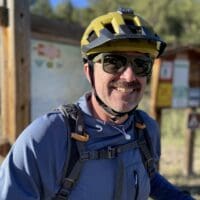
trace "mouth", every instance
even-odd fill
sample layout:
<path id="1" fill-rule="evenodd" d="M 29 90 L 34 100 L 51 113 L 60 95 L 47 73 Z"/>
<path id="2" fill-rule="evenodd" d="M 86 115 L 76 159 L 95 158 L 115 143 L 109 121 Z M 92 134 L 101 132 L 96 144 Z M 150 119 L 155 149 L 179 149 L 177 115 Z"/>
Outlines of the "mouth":
<path id="1" fill-rule="evenodd" d="M 130 83 L 119 81 L 120 82 L 116 82 L 112 84 L 112 88 L 118 91 L 119 92 L 124 93 L 128 93 L 139 92 L 141 90 L 141 86 L 140 83 L 136 82 L 132 82 Z"/>
<path id="2" fill-rule="evenodd" d="M 116 87 L 115 89 L 120 92 L 123 93 L 129 93 L 136 92 L 137 90 L 137 92 L 141 89 L 137 88 L 130 88 L 120 87 Z"/>

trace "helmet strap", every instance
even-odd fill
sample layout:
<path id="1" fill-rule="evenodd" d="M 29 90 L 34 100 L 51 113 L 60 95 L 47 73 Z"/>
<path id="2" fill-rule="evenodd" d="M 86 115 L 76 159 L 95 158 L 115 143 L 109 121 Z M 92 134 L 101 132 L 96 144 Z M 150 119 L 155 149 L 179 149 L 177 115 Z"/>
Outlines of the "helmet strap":
<path id="1" fill-rule="evenodd" d="M 124 117 L 126 115 L 130 115 L 136 110 L 137 106 L 132 109 L 131 111 L 125 112 L 120 112 L 116 111 L 113 109 L 107 106 L 100 98 L 97 94 L 96 90 L 94 88 L 94 95 L 98 103 L 104 110 L 105 111 L 110 115 L 113 117 L 111 117 L 112 121 L 115 121 L 122 117 Z"/>
<path id="2" fill-rule="evenodd" d="M 95 88 L 94 84 L 95 86 L 94 81 L 94 63 L 90 60 L 87 61 L 89 69 L 89 74 L 92 88 Z"/>

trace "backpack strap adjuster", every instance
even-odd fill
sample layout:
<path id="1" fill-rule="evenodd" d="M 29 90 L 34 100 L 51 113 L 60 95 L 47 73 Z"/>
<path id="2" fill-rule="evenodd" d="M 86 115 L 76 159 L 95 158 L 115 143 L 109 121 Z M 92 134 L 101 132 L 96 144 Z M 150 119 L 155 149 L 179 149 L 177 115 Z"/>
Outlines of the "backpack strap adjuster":
<path id="1" fill-rule="evenodd" d="M 58 191 L 60 192 L 57 194 L 56 195 L 52 200 L 66 200 L 66 197 L 67 199 L 70 193 L 68 189 L 62 188 Z"/>
<path id="2" fill-rule="evenodd" d="M 84 153 L 83 151 L 80 155 L 80 161 L 85 161 L 90 160 L 92 156 L 91 155 L 92 152 L 86 151 Z"/>
<path id="3" fill-rule="evenodd" d="M 65 178 L 64 181 L 64 187 L 67 188 L 71 188 L 69 189 L 73 188 L 74 184 L 75 183 L 73 179 L 67 178 Z"/>
<path id="4" fill-rule="evenodd" d="M 107 152 L 108 159 L 112 159 L 116 158 L 118 154 L 116 150 L 116 148 L 111 148 L 113 147 L 109 146 L 108 145 Z"/>
<path id="5" fill-rule="evenodd" d="M 148 159 L 145 163 L 145 164 L 147 168 L 148 173 L 150 177 L 155 173 L 155 167 L 154 166 L 155 162 L 153 158 Z"/>
<path id="6" fill-rule="evenodd" d="M 104 159 L 113 159 L 117 157 L 119 153 L 116 148 L 110 146 L 106 149 L 105 149 L 98 151 L 86 151 L 81 153 L 80 156 L 80 160 L 83 161 L 91 160 Z"/>

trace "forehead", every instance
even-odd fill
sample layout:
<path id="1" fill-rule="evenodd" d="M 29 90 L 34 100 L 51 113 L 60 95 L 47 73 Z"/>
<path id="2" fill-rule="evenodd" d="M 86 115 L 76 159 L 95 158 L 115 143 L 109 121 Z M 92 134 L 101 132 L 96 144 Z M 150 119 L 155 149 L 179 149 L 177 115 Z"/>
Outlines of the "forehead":
<path id="1" fill-rule="evenodd" d="M 146 53 L 134 52 L 128 51 L 130 52 L 122 52 L 118 51 L 116 52 L 109 52 L 112 54 L 122 55 L 126 55 L 130 56 L 128 55 L 133 56 L 148 56 L 148 54 Z"/>
<path id="2" fill-rule="evenodd" d="M 103 57 L 109 55 L 117 55 L 132 56 L 134 57 L 141 56 L 149 57 L 149 54 L 145 53 L 136 52 L 128 51 L 130 52 L 118 51 L 113 51 L 111 52 L 103 52 L 96 55 L 91 59 L 94 61 L 95 61 L 102 58 Z"/>

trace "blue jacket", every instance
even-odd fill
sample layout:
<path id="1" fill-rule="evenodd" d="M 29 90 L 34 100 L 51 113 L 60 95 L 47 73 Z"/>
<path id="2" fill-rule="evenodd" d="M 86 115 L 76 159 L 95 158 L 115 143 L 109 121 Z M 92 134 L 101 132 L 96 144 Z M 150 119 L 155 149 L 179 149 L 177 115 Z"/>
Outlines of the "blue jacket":
<path id="1" fill-rule="evenodd" d="M 58 190 L 60 181 L 63 174 L 63 168 L 67 153 L 67 128 L 62 115 L 58 112 L 51 112 L 33 121 L 20 135 L 2 164 L 0 170 L 0 200 L 50 200 Z M 191 198 L 186 196 L 164 178 L 157 172 L 150 180 L 144 167 L 139 150 L 133 149 L 122 153 L 119 157 L 123 164 L 124 168 L 124 174 L 122 182 L 122 200 L 146 200 L 150 194 L 154 199 L 163 200 L 170 200 L 174 199 L 179 200 L 190 200 Z M 69 200 L 113 200 L 114 191 L 116 184 L 117 165 L 118 159 L 111 160 L 89 160 L 84 164 L 79 181 L 72 191 Z M 135 132 L 133 128 L 134 117 L 130 116 L 128 120 L 122 125 L 116 125 L 98 120 L 93 118 L 90 113 L 87 104 L 87 94 L 77 102 L 84 113 L 84 121 L 87 133 L 90 135 L 90 139 L 86 144 L 87 150 L 95 150 L 110 146 L 114 146 L 135 140 Z M 145 113 L 140 111 L 146 124 L 153 144 L 154 159 L 158 162 L 160 155 L 160 145 L 159 130 L 156 122 Z M 131 141 L 125 138 L 126 133 L 131 136 Z"/>

